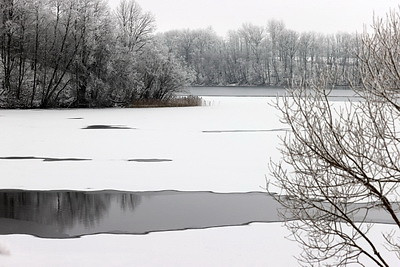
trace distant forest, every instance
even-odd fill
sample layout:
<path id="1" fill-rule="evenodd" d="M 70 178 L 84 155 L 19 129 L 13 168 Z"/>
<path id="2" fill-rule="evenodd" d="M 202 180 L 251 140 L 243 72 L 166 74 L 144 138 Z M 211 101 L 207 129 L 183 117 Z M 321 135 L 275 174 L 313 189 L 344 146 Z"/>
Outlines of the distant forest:
<path id="1" fill-rule="evenodd" d="M 312 32 L 300 33 L 287 29 L 282 21 L 270 20 L 265 27 L 244 23 L 240 29 L 231 31 L 224 38 L 217 35 L 212 29 L 188 30 L 176 30 L 155 34 L 156 25 L 154 17 L 149 12 L 144 12 L 134 0 L 122 0 L 114 11 L 109 8 L 105 0 L 0 0 L 0 108 L 96 107 L 125 106 L 141 99 L 169 100 L 185 85 L 211 86 L 241 85 L 250 86 L 290 86 L 294 84 L 307 84 L 322 73 L 329 73 L 335 86 L 347 86 L 358 81 L 356 50 L 359 46 L 356 34 L 342 33 L 327 35 Z"/>

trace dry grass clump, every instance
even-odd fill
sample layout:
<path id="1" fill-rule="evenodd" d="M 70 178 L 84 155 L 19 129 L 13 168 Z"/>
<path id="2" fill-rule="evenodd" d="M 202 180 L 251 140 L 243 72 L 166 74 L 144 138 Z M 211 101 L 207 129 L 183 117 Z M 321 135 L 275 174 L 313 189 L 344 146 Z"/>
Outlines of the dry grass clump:
<path id="1" fill-rule="evenodd" d="M 201 106 L 203 101 L 201 97 L 195 96 L 184 96 L 180 97 L 176 97 L 171 99 L 166 100 L 152 99 L 141 99 L 135 100 L 128 105 L 127 107 L 132 108 L 144 108 L 165 107 L 184 107 L 197 106 Z"/>

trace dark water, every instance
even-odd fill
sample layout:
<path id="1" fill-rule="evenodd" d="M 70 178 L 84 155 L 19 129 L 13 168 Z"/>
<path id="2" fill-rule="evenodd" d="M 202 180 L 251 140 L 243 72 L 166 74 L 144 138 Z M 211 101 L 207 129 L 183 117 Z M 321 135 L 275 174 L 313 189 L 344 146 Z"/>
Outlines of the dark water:
<path id="1" fill-rule="evenodd" d="M 59 158 L 47 157 L 27 156 L 8 156 L 6 157 L 0 157 L 0 160 L 40 160 L 46 162 L 51 162 L 70 161 L 89 161 L 93 159 L 73 158 Z M 170 159 L 166 159 L 152 158 L 138 158 L 136 159 L 128 159 L 125 161 L 131 162 L 152 163 L 166 162 L 170 162 L 174 160 Z"/>
<path id="2" fill-rule="evenodd" d="M 128 234 L 144 234 L 152 232 L 216 227 L 245 225 L 254 222 L 276 222 L 281 221 L 278 212 L 280 206 L 272 196 L 263 192 L 240 193 L 185 192 L 177 191 L 142 192 L 104 191 L 35 191 L 13 190 L 0 190 L 0 234 L 28 234 L 46 238 L 70 238 L 99 233 Z M 374 209 L 369 211 L 368 216 L 363 213 L 359 214 L 356 219 L 380 223 L 391 223 L 390 219 L 382 209 Z"/>
<path id="3" fill-rule="evenodd" d="M 81 129 L 101 130 L 116 129 L 136 129 L 127 126 L 119 125 L 90 125 L 88 126 Z"/>
<path id="4" fill-rule="evenodd" d="M 45 157 L 27 156 L 9 156 L 7 157 L 0 157 L 0 160 L 41 160 L 47 162 L 69 161 L 89 161 L 93 159 L 74 158 L 59 158 Z"/>
<path id="5" fill-rule="evenodd" d="M 277 210 L 278 205 L 269 194 L 261 193 L 232 193 L 222 194 L 207 192 L 180 192 L 176 191 L 142 192 L 100 191 L 94 192 L 72 191 L 42 191 L 2 190 L 0 194 L 0 234 L 28 234 L 48 238 L 68 238 L 99 233 L 145 234 L 151 232 L 242 225 L 254 222 L 270 222 L 279 221 Z"/>
<path id="6" fill-rule="evenodd" d="M 165 162 L 170 162 L 173 160 L 171 159 L 163 159 L 153 158 L 149 158 L 147 159 L 130 159 L 127 161 L 140 162 L 150 163 Z"/>
<path id="7" fill-rule="evenodd" d="M 290 128 L 281 128 L 277 129 L 273 129 L 255 130 L 207 130 L 201 131 L 204 133 L 247 133 L 264 132 L 277 132 L 286 131 L 290 131 Z"/>
<path id="8" fill-rule="evenodd" d="M 282 88 L 255 87 L 230 86 L 223 86 L 219 87 L 188 87 L 181 93 L 188 94 L 198 96 L 223 96 L 252 97 L 274 97 L 278 95 L 284 95 L 286 89 Z"/>
<path id="9" fill-rule="evenodd" d="M 251 86 L 247 87 L 243 86 L 230 86 L 208 87 L 202 87 L 188 87 L 183 90 L 180 94 L 184 95 L 205 96 L 222 96 L 245 97 L 269 97 L 284 96 L 286 92 L 285 88 L 273 87 L 259 87 Z M 348 98 L 354 99 L 358 98 L 356 94 L 353 90 L 349 89 L 342 89 L 338 88 L 340 89 L 335 89 L 330 92 L 330 96 L 331 100 L 337 100 L 344 101 L 350 99 Z"/>

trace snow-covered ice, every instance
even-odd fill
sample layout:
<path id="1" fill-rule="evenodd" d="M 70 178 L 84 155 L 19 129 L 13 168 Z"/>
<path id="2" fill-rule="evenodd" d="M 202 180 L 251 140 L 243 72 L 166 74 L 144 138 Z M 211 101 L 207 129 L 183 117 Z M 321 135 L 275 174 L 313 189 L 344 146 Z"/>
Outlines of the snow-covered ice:
<path id="1" fill-rule="evenodd" d="M 282 128 L 276 113 L 265 98 L 205 98 L 212 106 L 181 108 L 137 109 L 57 110 L 0 110 L 0 157 L 29 156 L 55 158 L 75 158 L 92 159 L 88 161 L 65 161 L 49 162 L 38 160 L 0 160 L 0 168 L 5 175 L 1 182 L 1 188 L 42 189 L 76 189 L 80 190 L 115 189 L 136 191 L 163 190 L 168 189 L 188 191 L 240 192 L 253 191 L 260 191 L 265 184 L 265 178 L 269 157 L 278 155 L 275 151 L 278 144 L 277 132 L 228 132 L 216 133 L 203 131 L 228 130 L 270 130 Z M 113 125 L 126 126 L 134 129 L 81 129 L 91 125 Z M 158 162 L 135 162 L 128 159 L 167 159 L 172 161 Z"/>
<path id="2" fill-rule="evenodd" d="M 41 239 L 24 235 L 0 236 L 0 244 L 9 251 L 9 255 L 0 255 L 0 266 L 297 266 L 296 260 L 289 254 L 299 252 L 296 243 L 287 240 L 281 235 L 286 231 L 279 222 L 269 224 L 252 224 L 248 226 L 227 227 L 184 231 L 151 233 L 147 235 L 103 235 L 87 236 L 77 239 Z"/>
<path id="3" fill-rule="evenodd" d="M 169 190 L 231 192 L 263 191 L 268 170 L 267 164 L 270 158 L 277 160 L 280 156 L 277 149 L 279 142 L 278 135 L 284 133 L 277 111 L 269 105 L 275 98 L 257 97 L 205 97 L 208 106 L 180 108 L 124 109 L 22 110 L 0 110 L 0 189 L 62 189 L 93 190 L 114 189 L 128 191 L 148 191 Z M 102 234 L 73 239 L 42 239 L 25 235 L 12 235 L 0 236 L 0 266 L 249 266 L 298 266 L 293 256 L 299 253 L 297 244 L 286 239 L 288 233 L 281 223 L 253 223 L 247 226 L 224 227 L 207 229 L 150 233 L 146 235 L 118 235 Z M 87 161 L 44 161 L 40 159 L 13 159 L 8 157 L 66 158 L 91 159 Z M 104 125 L 124 127 L 129 129 L 83 129 L 92 125 Z"/>

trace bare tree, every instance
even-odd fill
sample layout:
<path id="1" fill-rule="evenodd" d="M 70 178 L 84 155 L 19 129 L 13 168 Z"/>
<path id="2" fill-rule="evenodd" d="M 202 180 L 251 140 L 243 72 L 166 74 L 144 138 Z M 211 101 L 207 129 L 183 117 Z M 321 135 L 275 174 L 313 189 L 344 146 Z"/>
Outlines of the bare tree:
<path id="1" fill-rule="evenodd" d="M 283 30 L 285 29 L 285 25 L 282 21 L 278 21 L 272 20 L 268 22 L 268 32 L 271 39 L 272 47 L 272 58 L 273 74 L 275 82 L 274 83 L 275 85 L 279 85 L 281 81 L 280 80 L 280 73 L 278 61 L 278 42 Z"/>
<path id="2" fill-rule="evenodd" d="M 42 56 L 43 67 L 45 66 L 43 73 L 42 83 L 41 102 L 40 106 L 43 108 L 54 106 L 59 96 L 67 87 L 71 80 L 68 76 L 68 73 L 77 52 L 80 41 L 74 43 L 70 41 L 71 36 L 74 31 L 75 18 L 74 15 L 74 10 L 76 2 L 72 1 L 68 2 L 63 0 L 54 0 L 49 3 L 48 8 L 53 19 L 49 21 L 49 31 L 45 33 L 45 45 L 44 50 L 45 52 Z M 50 42 L 50 46 L 46 44 Z"/>
<path id="3" fill-rule="evenodd" d="M 168 100 L 174 97 L 174 93 L 179 92 L 183 87 L 187 85 L 193 80 L 192 73 L 186 69 L 180 61 L 172 54 L 168 52 L 168 48 L 160 44 L 156 44 L 157 39 L 154 44 L 148 47 L 145 47 L 138 61 L 137 70 L 141 81 L 143 81 L 143 85 L 139 92 L 139 99 L 147 99 Z"/>
<path id="4" fill-rule="evenodd" d="M 292 30 L 283 30 L 280 37 L 280 52 L 281 58 L 283 62 L 283 71 L 285 80 L 285 84 L 290 86 L 293 84 L 294 76 L 294 66 L 295 56 L 297 52 L 298 46 L 298 37 L 299 39 L 298 33 Z"/>
<path id="5" fill-rule="evenodd" d="M 2 88 L 5 92 L 9 92 L 11 89 L 11 75 L 12 71 L 15 66 L 14 62 L 15 58 L 13 51 L 16 45 L 13 41 L 14 35 L 16 34 L 15 25 L 15 18 L 14 13 L 15 9 L 14 5 L 15 5 L 14 1 L 10 0 L 5 0 L 0 2 L 1 13 L 0 18 L 0 43 L 1 61 L 3 69 L 3 75 Z"/>
<path id="6" fill-rule="evenodd" d="M 299 66 L 301 78 L 301 83 L 307 83 L 307 81 L 309 77 L 309 73 L 311 73 L 311 66 L 309 69 L 308 65 L 310 65 L 313 60 L 312 49 L 314 45 L 315 39 L 315 34 L 310 32 L 306 32 L 308 33 L 303 33 L 300 35 L 299 42 L 298 57 L 299 55 Z"/>
<path id="7" fill-rule="evenodd" d="M 298 88 L 291 91 L 288 96 L 278 100 L 277 105 L 283 115 L 282 121 L 292 129 L 283 137 L 282 162 L 273 162 L 270 169 L 275 181 L 270 181 L 282 190 L 281 196 L 276 199 L 284 206 L 281 213 L 293 238 L 303 246 L 303 252 L 298 259 L 304 265 L 337 265 L 342 266 L 352 264 L 389 266 L 400 252 L 399 236 L 394 232 L 400 228 L 400 190 L 400 134 L 398 130 L 400 119 L 400 55 L 399 50 L 400 34 L 398 27 L 400 20 L 399 13 L 391 12 L 385 20 L 375 19 L 372 34 L 364 34 L 358 56 L 361 63 L 360 68 L 362 86 L 353 85 L 360 98 L 341 103 L 330 101 L 329 95 L 334 74 L 326 71 L 311 88 Z M 380 241 L 371 232 L 376 214 L 386 222 L 392 224 L 392 232 L 382 233 Z"/>
<path id="8" fill-rule="evenodd" d="M 77 52 L 75 62 L 75 76 L 77 91 L 76 105 L 82 107 L 88 106 L 92 99 L 87 98 L 97 98 L 96 94 L 97 92 L 98 86 L 94 86 L 94 81 L 98 81 L 101 77 L 97 74 L 105 75 L 104 67 L 107 57 L 103 47 L 112 42 L 108 41 L 105 41 L 104 38 L 112 38 L 110 27 L 109 15 L 106 2 L 99 0 L 77 0 L 76 11 L 78 15 L 75 21 L 75 39 L 78 51 Z M 102 83 L 101 87 L 105 87 Z"/>
<path id="9" fill-rule="evenodd" d="M 143 12 L 141 7 L 133 0 L 121 0 L 119 5 L 115 12 L 120 33 L 119 38 L 124 46 L 129 48 L 130 51 L 137 51 L 141 49 L 150 39 L 151 35 L 155 29 L 155 22 L 154 18 L 152 14 L 148 12 Z"/>
<path id="10" fill-rule="evenodd" d="M 252 84 L 261 85 L 265 84 L 265 79 L 264 75 L 265 71 L 262 67 L 261 60 L 261 56 L 262 52 L 261 50 L 263 42 L 266 36 L 265 27 L 256 26 L 251 24 L 243 24 L 239 32 L 245 42 L 246 46 L 246 60 L 250 66 L 249 71 L 252 75 L 250 75 L 252 79 L 250 79 Z"/>

